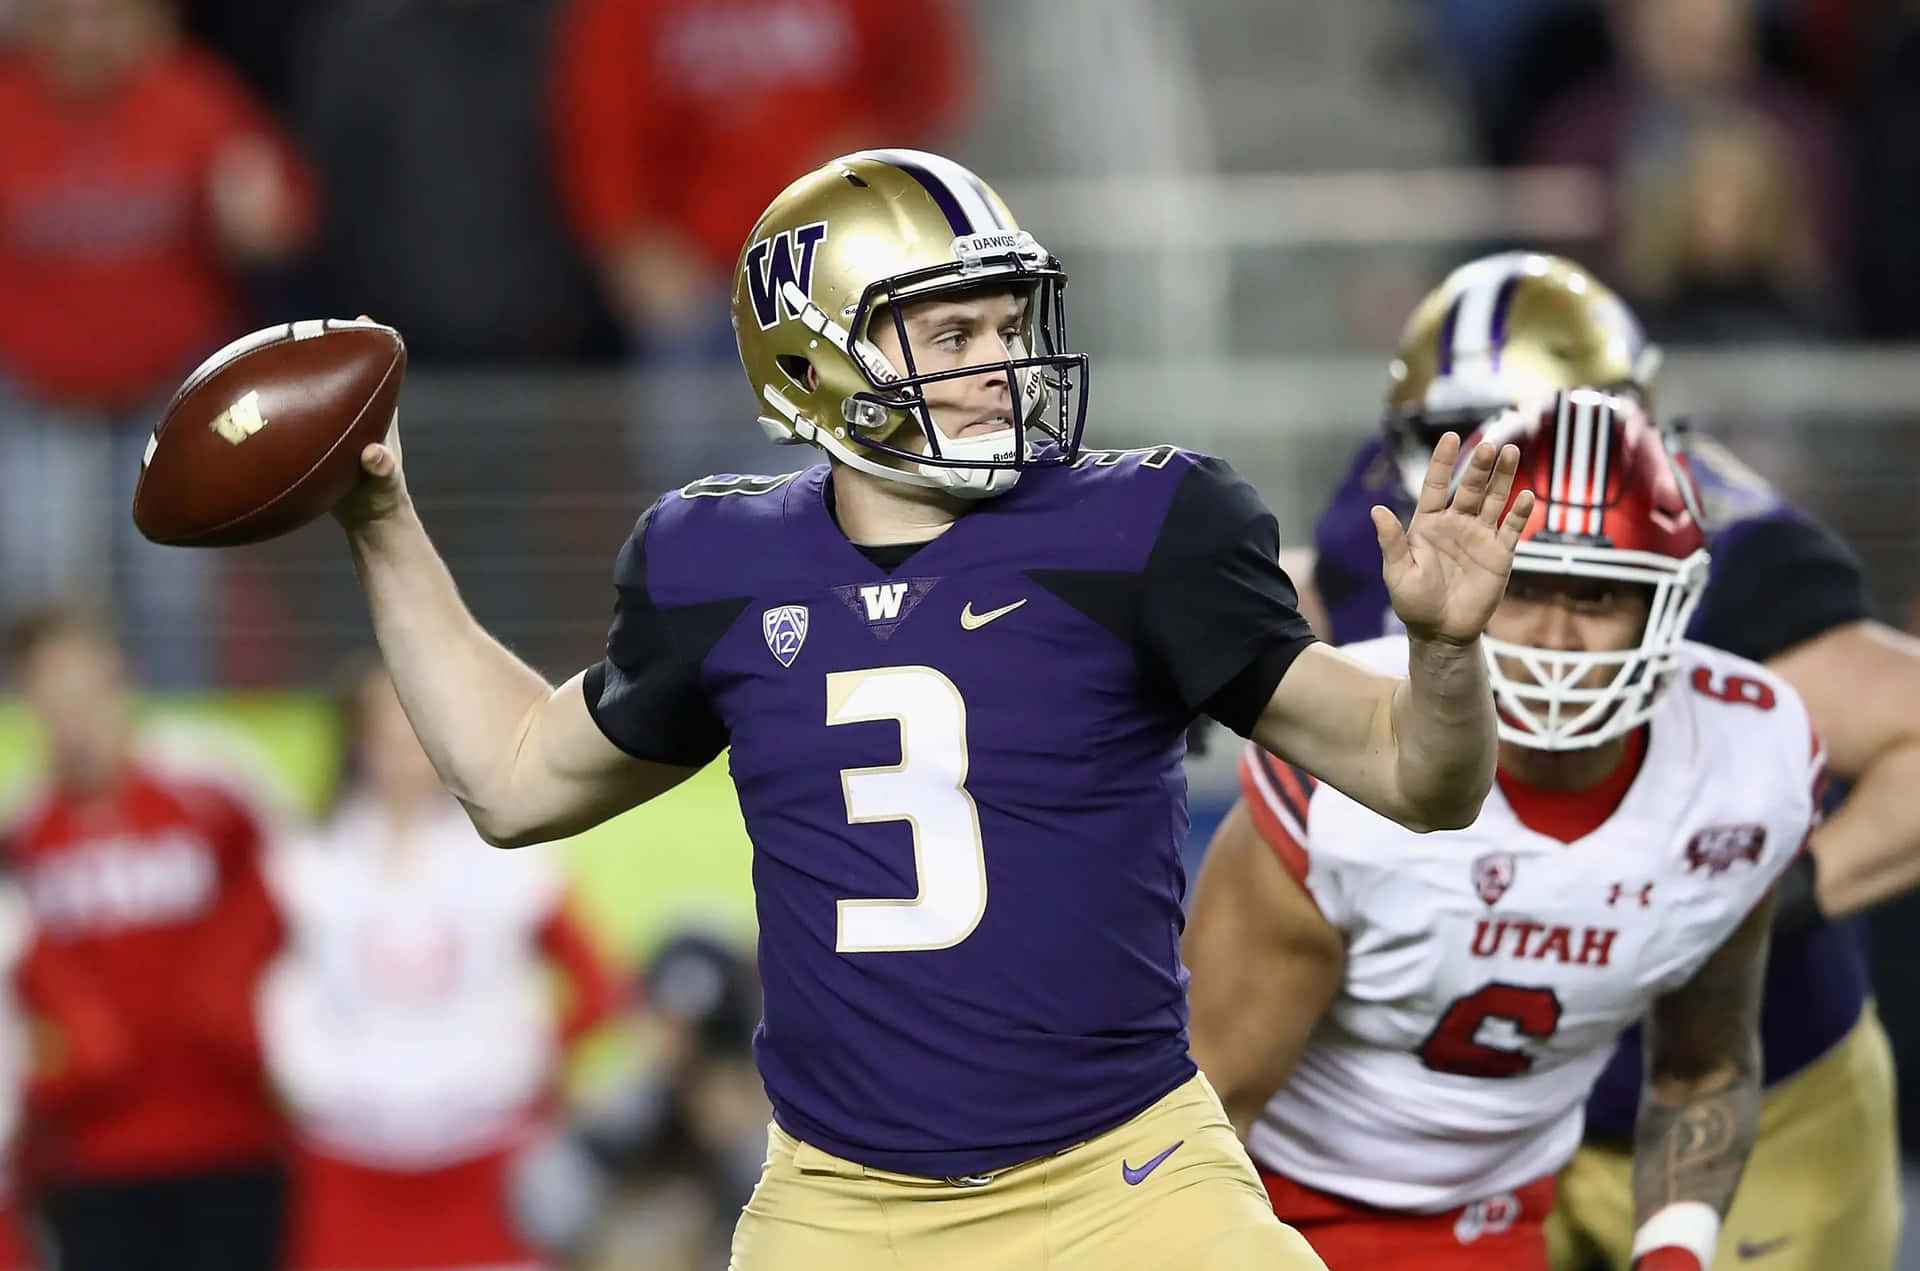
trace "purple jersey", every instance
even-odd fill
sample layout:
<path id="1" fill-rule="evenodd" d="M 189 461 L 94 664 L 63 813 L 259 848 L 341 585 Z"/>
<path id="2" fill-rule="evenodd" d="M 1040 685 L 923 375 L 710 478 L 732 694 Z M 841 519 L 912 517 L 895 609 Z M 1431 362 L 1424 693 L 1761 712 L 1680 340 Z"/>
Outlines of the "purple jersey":
<path id="1" fill-rule="evenodd" d="M 1708 585 L 1687 633 L 1690 639 L 1760 662 L 1823 632 L 1868 616 L 1861 568 L 1851 552 L 1828 531 L 1807 518 L 1718 444 L 1695 439 L 1683 460 L 1700 486 L 1713 561 Z M 1776 936 L 1769 957 L 1762 1028 L 1764 1079 L 1769 1085 L 1785 1079 L 1817 1059 L 1849 1033 L 1864 1006 L 1869 984 L 1858 922 L 1819 924 Z M 1368 509 L 1381 502 L 1405 515 L 1411 506 L 1389 448 L 1377 436 L 1361 446 L 1347 475 L 1316 524 L 1315 582 L 1338 644 L 1385 635 L 1393 622 Z M 1640 1029 L 1630 1029 L 1597 1083 L 1588 1107 L 1588 1133 L 1596 1137 L 1628 1139 L 1632 1133 L 1643 1075 Z"/>
<path id="2" fill-rule="evenodd" d="M 726 745 L 754 855 L 765 1007 L 755 1051 L 779 1123 L 798 1138 L 867 1165 L 937 1178 L 976 1174 L 1047 1154 L 1117 1126 L 1190 1077 L 1181 936 L 1184 729 L 1203 710 L 1244 732 L 1310 635 L 1275 559 L 1278 528 L 1255 494 L 1220 461 L 1170 448 L 1087 454 L 1073 467 L 1031 469 L 1010 493 L 975 505 L 941 536 L 914 548 L 859 549 L 837 528 L 826 464 L 783 478 L 714 478 L 663 497 L 642 521 L 616 567 L 620 598 L 606 658 L 588 674 L 589 708 L 610 739 L 641 758 L 696 765 Z"/>

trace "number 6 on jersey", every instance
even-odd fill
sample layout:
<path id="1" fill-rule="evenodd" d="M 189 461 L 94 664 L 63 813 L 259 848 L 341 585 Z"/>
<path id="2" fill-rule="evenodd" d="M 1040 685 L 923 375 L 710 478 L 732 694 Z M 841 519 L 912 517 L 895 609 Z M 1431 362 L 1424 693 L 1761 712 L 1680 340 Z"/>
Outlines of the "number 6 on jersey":
<path id="1" fill-rule="evenodd" d="M 976 805 L 964 785 L 968 772 L 965 704 L 956 686 L 941 672 L 923 665 L 831 673 L 827 677 L 826 722 L 829 726 L 894 719 L 899 724 L 901 757 L 897 765 L 842 770 L 841 777 L 849 824 L 904 820 L 911 828 L 918 893 L 913 899 L 851 898 L 838 900 L 836 951 L 845 953 L 935 950 L 955 946 L 972 934 L 987 905 L 984 854 Z"/>

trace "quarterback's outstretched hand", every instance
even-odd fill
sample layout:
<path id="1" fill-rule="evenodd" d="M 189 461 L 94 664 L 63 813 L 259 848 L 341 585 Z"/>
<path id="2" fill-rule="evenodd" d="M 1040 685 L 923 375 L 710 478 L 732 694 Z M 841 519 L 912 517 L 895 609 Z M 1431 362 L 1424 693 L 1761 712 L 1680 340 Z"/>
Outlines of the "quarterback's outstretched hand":
<path id="1" fill-rule="evenodd" d="M 1383 558 L 1383 574 L 1393 608 L 1411 637 L 1465 644 L 1477 638 L 1503 595 L 1519 538 L 1533 509 L 1534 493 L 1522 490 L 1507 507 L 1519 461 L 1518 447 L 1509 444 L 1497 452 L 1490 442 L 1477 446 L 1450 501 L 1448 493 L 1461 441 L 1449 431 L 1436 445 L 1410 523 L 1403 529 L 1391 510 L 1375 505 L 1372 516 Z"/>

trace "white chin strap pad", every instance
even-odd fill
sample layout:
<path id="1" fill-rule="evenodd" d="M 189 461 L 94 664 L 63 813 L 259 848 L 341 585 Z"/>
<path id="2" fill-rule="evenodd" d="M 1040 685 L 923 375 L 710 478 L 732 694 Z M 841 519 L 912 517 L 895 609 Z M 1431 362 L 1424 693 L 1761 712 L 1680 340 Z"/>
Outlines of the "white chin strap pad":
<path id="1" fill-rule="evenodd" d="M 923 463 L 914 465 L 919 472 L 935 481 L 940 487 L 962 497 L 986 497 L 1004 493 L 1017 483 L 1021 471 L 1011 468 L 953 468 Z M 966 462 L 1010 462 L 1015 456 L 1016 429 L 1009 427 L 994 432 L 941 440 L 941 457 Z"/>

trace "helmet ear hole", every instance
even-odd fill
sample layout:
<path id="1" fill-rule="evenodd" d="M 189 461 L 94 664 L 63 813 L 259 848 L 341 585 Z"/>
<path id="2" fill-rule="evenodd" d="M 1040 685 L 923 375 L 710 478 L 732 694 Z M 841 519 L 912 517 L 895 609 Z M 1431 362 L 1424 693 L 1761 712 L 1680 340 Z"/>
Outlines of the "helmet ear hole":
<path id="1" fill-rule="evenodd" d="M 774 359 L 777 367 L 795 386 L 807 392 L 814 392 L 819 387 L 819 373 L 808 358 L 795 354 L 781 354 Z"/>

